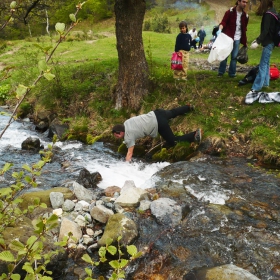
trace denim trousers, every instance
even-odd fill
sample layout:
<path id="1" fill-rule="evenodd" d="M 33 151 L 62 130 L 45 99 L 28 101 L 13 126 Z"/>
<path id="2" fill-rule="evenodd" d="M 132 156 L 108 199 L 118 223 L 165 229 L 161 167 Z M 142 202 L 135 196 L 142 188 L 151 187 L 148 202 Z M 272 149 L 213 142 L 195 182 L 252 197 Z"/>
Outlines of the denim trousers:
<path id="1" fill-rule="evenodd" d="M 253 84 L 252 89 L 258 91 L 260 91 L 261 90 L 263 86 L 269 86 L 270 78 L 270 59 L 272 51 L 274 47 L 274 44 L 272 43 L 264 47 L 263 48 L 259 66 L 259 71 Z"/>
<path id="2" fill-rule="evenodd" d="M 228 73 L 230 77 L 234 77 L 236 75 L 236 71 L 237 57 L 239 49 L 240 41 L 241 40 L 235 40 L 233 43 L 233 47 L 230 57 L 231 55 L 231 59 L 229 68 Z M 219 68 L 218 73 L 223 75 L 224 74 L 226 70 L 228 56 L 226 59 L 220 62 L 220 64 Z"/>

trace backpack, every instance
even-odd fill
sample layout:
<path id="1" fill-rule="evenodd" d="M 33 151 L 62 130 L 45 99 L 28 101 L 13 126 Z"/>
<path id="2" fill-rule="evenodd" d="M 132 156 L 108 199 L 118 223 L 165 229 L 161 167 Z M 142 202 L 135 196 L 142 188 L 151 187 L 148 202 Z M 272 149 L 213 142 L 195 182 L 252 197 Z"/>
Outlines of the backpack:
<path id="1" fill-rule="evenodd" d="M 276 20 L 277 21 L 276 24 L 276 29 L 274 34 L 273 35 L 273 41 L 275 46 L 280 47 L 280 20 L 279 15 L 277 15 L 271 12 L 265 12 L 271 14 Z"/>

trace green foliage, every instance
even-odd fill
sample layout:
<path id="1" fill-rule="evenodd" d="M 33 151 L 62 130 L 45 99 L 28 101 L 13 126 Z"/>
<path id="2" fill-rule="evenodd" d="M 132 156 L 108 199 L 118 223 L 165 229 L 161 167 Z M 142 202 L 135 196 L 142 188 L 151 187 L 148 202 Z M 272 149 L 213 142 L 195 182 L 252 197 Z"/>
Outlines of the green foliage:
<path id="1" fill-rule="evenodd" d="M 6 84 L 4 85 L 0 85 L 0 101 L 6 101 L 8 99 L 8 95 L 11 87 L 9 86 L 11 85 Z"/>
<path id="2" fill-rule="evenodd" d="M 129 259 L 122 258 L 124 254 L 121 247 L 120 243 L 121 237 L 118 237 L 117 242 L 117 246 L 112 245 L 113 241 L 111 238 L 106 241 L 106 246 L 101 246 L 98 251 L 99 255 L 99 262 L 94 262 L 88 254 L 83 255 L 82 259 L 87 263 L 91 265 L 92 269 L 87 268 L 85 270 L 88 276 L 85 280 L 93 280 L 92 275 L 92 271 L 94 267 L 100 265 L 100 262 L 106 262 L 107 260 L 106 254 L 108 253 L 112 256 L 115 256 L 118 252 L 118 258 L 109 262 L 109 264 L 113 270 L 112 274 L 109 280 L 116 280 L 125 278 L 125 273 L 124 268 L 128 265 L 134 260 L 138 258 L 142 255 L 142 252 L 138 252 L 138 251 L 135 245 L 127 245 L 126 248 L 127 254 L 129 255 Z"/>
<path id="3" fill-rule="evenodd" d="M 144 31 L 153 31 L 159 33 L 171 33 L 171 30 L 169 24 L 168 17 L 165 15 L 156 15 L 155 17 L 144 22 Z"/>

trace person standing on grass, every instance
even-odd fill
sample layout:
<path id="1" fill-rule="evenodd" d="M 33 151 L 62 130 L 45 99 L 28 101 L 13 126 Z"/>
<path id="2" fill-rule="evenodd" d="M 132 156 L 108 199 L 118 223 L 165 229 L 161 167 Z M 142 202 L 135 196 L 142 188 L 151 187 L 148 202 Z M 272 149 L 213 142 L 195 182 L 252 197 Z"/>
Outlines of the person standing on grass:
<path id="1" fill-rule="evenodd" d="M 157 109 L 148 113 L 133 117 L 125 121 L 124 124 L 116 124 L 112 129 L 113 136 L 119 139 L 124 138 L 124 142 L 128 149 L 126 157 L 126 161 L 131 161 L 133 154 L 135 143 L 137 139 L 144 137 L 149 135 L 154 138 L 157 137 L 158 133 L 161 135 L 168 145 L 175 146 L 177 142 L 185 142 L 183 141 L 200 143 L 202 136 L 202 131 L 200 128 L 190 133 L 180 136 L 175 136 L 172 131 L 169 125 L 169 120 L 174 118 L 180 115 L 183 115 L 194 110 L 194 106 L 190 105 L 187 105 L 169 110 Z"/>
<path id="2" fill-rule="evenodd" d="M 233 39 L 233 48 L 231 54 L 231 59 L 229 68 L 228 73 L 229 77 L 235 78 L 236 74 L 236 70 L 237 58 L 240 43 L 247 47 L 247 38 L 246 34 L 248 22 L 249 22 L 249 18 L 248 14 L 244 11 L 249 0 L 238 0 L 235 5 L 235 7 L 231 7 L 230 9 L 226 11 L 222 20 L 219 25 L 219 29 L 217 32 L 217 36 L 222 32 Z M 225 60 L 221 61 L 219 66 L 218 73 L 218 77 L 222 77 L 226 71 L 227 61 L 227 57 Z"/>
<path id="3" fill-rule="evenodd" d="M 191 46 L 191 35 L 187 33 L 188 31 L 187 23 L 185 21 L 181 21 L 179 24 L 180 33 L 177 35 L 175 45 L 175 52 L 181 52 L 183 57 L 182 58 L 182 65 L 183 69 L 181 70 L 174 70 L 173 75 L 174 79 L 180 79 L 187 80 L 187 75 L 189 60 L 189 53 Z"/>
<path id="4" fill-rule="evenodd" d="M 204 26 L 202 26 L 200 30 L 198 32 L 198 37 L 200 38 L 199 43 L 199 48 L 201 48 L 203 44 L 204 40 L 206 36 L 206 33 L 204 29 Z"/>
<path id="5" fill-rule="evenodd" d="M 257 39 L 253 41 L 250 48 L 255 50 L 260 43 L 263 48 L 261 57 L 259 65 L 259 71 L 255 79 L 249 94 L 255 94 L 259 91 L 264 87 L 268 87 L 270 82 L 270 59 L 271 55 L 274 45 L 273 34 L 275 34 L 277 21 L 275 17 L 277 17 L 277 13 L 273 6 L 273 0 L 262 0 L 259 5 L 257 9 L 256 14 L 262 16 L 261 27 L 261 33 Z"/>

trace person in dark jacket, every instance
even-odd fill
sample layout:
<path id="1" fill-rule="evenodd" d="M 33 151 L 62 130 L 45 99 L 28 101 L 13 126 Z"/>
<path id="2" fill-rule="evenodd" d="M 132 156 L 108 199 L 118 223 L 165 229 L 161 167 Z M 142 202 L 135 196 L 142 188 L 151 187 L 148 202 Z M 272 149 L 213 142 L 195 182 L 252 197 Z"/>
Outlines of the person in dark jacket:
<path id="1" fill-rule="evenodd" d="M 252 94 L 256 93 L 262 89 L 262 87 L 268 87 L 270 80 L 270 59 L 272 51 L 274 47 L 273 35 L 276 31 L 276 27 L 277 19 L 276 21 L 277 13 L 273 6 L 273 0 L 262 0 L 260 3 L 258 8 L 256 12 L 257 15 L 262 15 L 261 28 L 261 33 L 256 40 L 253 41 L 250 48 L 253 49 L 257 48 L 260 43 L 263 47 L 259 67 L 259 71 L 255 79 L 250 92 L 248 93 Z"/>
<path id="2" fill-rule="evenodd" d="M 189 61 L 189 52 L 191 47 L 191 43 L 192 39 L 190 34 L 188 34 L 188 29 L 187 24 L 185 21 L 181 21 L 179 24 L 180 33 L 177 35 L 175 45 L 175 52 L 181 52 L 183 56 L 182 63 L 183 70 L 174 70 L 173 77 L 178 80 L 179 79 L 187 80 L 187 73 Z"/>
<path id="3" fill-rule="evenodd" d="M 204 29 L 204 26 L 202 26 L 200 30 L 198 32 L 198 36 L 200 40 L 199 41 L 199 48 L 201 48 L 204 42 L 205 36 L 206 38 L 206 33 Z"/>
<path id="4" fill-rule="evenodd" d="M 233 7 L 226 11 L 222 20 L 219 25 L 219 29 L 217 32 L 217 36 L 222 32 L 233 39 L 233 48 L 231 54 L 231 59 L 228 71 L 229 77 L 235 77 L 236 75 L 237 53 L 238 55 L 239 47 L 240 43 L 247 47 L 247 38 L 246 34 L 248 22 L 249 22 L 249 18 L 248 14 L 244 10 L 249 0 L 238 0 L 235 7 Z M 226 71 L 227 62 L 227 58 L 220 62 L 218 73 L 218 77 L 222 77 Z"/>

